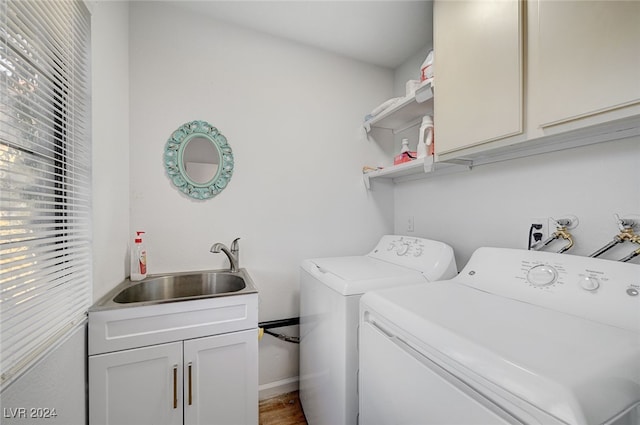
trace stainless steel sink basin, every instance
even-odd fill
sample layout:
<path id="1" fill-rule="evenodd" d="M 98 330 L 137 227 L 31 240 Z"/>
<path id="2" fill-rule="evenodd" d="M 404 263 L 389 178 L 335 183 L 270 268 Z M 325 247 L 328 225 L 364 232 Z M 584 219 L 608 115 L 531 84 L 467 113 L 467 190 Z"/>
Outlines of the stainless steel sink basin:
<path id="1" fill-rule="evenodd" d="M 121 291 L 112 301 L 119 303 L 143 302 L 196 297 L 236 292 L 246 287 L 244 279 L 236 274 L 220 272 L 205 272 L 203 273 L 168 275 L 148 278 Z"/>
<path id="2" fill-rule="evenodd" d="M 99 300 L 91 309 L 96 310 L 181 301 L 195 299 L 237 295 L 257 292 L 256 288 L 245 269 L 241 269 L 237 272 L 231 272 L 227 270 L 215 270 L 174 273 L 159 275 L 151 275 L 139 282 L 133 282 L 127 279 Z"/>

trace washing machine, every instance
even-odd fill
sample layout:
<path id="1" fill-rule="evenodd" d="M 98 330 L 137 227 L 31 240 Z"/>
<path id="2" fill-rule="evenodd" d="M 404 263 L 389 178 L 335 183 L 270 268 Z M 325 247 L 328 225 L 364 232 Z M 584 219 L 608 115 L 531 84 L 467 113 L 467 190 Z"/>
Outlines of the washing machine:
<path id="1" fill-rule="evenodd" d="M 361 298 L 359 364 L 360 425 L 414 424 L 512 424 L 639 425 L 640 418 L 640 265 L 562 254 L 494 248 L 479 248 L 459 275 L 452 279 L 427 285 L 388 289 L 367 293 Z"/>
<path id="2" fill-rule="evenodd" d="M 359 301 L 363 293 L 370 290 L 416 284 L 424 284 L 431 281 L 452 278 L 457 272 L 453 251 L 450 246 L 441 242 L 413 237 L 384 235 L 370 253 L 360 256 L 309 259 L 302 262 L 300 286 L 300 371 L 299 396 L 309 425 L 337 425 L 356 424 L 358 413 L 357 377 L 358 365 L 357 345 Z"/>

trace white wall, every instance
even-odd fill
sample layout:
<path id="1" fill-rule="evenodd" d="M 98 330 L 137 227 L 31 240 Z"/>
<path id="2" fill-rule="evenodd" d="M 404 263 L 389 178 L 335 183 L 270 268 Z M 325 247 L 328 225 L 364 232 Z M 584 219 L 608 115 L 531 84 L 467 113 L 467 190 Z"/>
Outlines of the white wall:
<path id="1" fill-rule="evenodd" d="M 87 358 L 86 343 L 86 325 L 82 324 L 59 341 L 58 345 L 14 382 L 1 394 L 2 413 L 1 420 L 2 425 L 18 425 L 31 424 L 43 422 L 54 425 L 84 425 L 87 419 L 86 396 L 86 362 Z"/>
<path id="2" fill-rule="evenodd" d="M 99 1 L 92 4 L 92 83 L 93 187 L 93 295 L 95 301 L 123 280 L 129 273 L 125 265 L 128 251 L 129 231 L 129 61 L 128 45 L 129 11 L 127 2 Z"/>
<path id="3" fill-rule="evenodd" d="M 470 171 L 398 184 L 395 188 L 395 232 L 425 237 L 447 242 L 454 248 L 459 269 L 464 266 L 475 249 L 482 246 L 521 248 L 526 249 L 531 218 L 544 217 L 558 217 L 568 213 L 578 217 L 580 225 L 572 232 L 576 244 L 567 254 L 588 255 L 612 240 L 618 230 L 613 214 L 640 214 L 640 180 L 637 173 L 640 168 L 640 138 L 615 141 L 554 153 L 541 155 L 478 167 Z M 601 258 L 619 259 L 632 251 L 635 246 L 626 244 Z M 409 216 L 415 217 L 415 233 L 406 233 L 406 222 Z M 564 246 L 562 242 L 557 242 L 556 248 Z"/>
<path id="4" fill-rule="evenodd" d="M 433 47 L 432 41 L 428 40 L 425 41 L 425 46 L 411 56 L 402 64 L 394 70 L 394 96 L 405 96 L 406 92 L 406 82 L 410 80 L 419 80 L 421 75 L 421 65 L 425 60 L 429 52 Z"/>
<path id="5" fill-rule="evenodd" d="M 377 144 L 357 139 L 357 131 L 365 114 L 391 95 L 393 82 L 392 72 L 176 9 L 170 2 L 136 2 L 131 5 L 130 27 L 131 145 L 131 230 L 146 230 L 149 273 L 221 268 L 228 267 L 226 256 L 208 252 L 214 241 L 229 244 L 234 237 L 241 237 L 241 266 L 247 268 L 260 290 L 260 321 L 298 316 L 299 262 L 309 257 L 357 254 L 368 251 L 382 234 L 392 231 L 392 191 L 379 186 L 376 193 L 366 191 L 362 181 L 361 166 L 378 163 L 382 153 Z M 235 156 L 235 171 L 229 186 L 213 200 L 197 201 L 186 198 L 172 187 L 163 167 L 164 144 L 173 131 L 186 122 L 197 119 L 211 122 L 227 137 Z M 297 346 L 265 336 L 260 343 L 260 382 L 263 387 L 296 379 L 298 372 Z"/>

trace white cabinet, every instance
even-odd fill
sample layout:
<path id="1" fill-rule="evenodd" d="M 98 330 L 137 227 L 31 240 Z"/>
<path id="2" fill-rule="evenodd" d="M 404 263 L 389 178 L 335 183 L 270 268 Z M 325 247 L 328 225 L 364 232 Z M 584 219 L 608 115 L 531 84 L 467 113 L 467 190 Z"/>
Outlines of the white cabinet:
<path id="1" fill-rule="evenodd" d="M 640 2 L 608 0 L 582 1 L 513 0 L 499 1 L 456 1 L 436 0 L 434 7 L 435 95 L 434 114 L 436 141 L 436 157 L 438 161 L 469 160 L 478 165 L 608 141 L 619 140 L 640 135 Z"/>
<path id="2" fill-rule="evenodd" d="M 422 161 L 392 166 L 366 174 L 364 178 L 368 188 L 372 178 L 387 178 L 397 182 L 422 177 L 425 172 L 444 173 L 480 165 L 603 142 L 640 136 L 640 1 L 595 0 L 591 1 L 509 0 L 463 0 L 459 1 L 435 0 L 434 5 L 434 62 L 435 76 L 432 99 L 435 128 L 435 157 Z M 427 108 L 408 99 L 364 125 L 400 131 L 415 123 L 415 118 Z"/>
<path id="3" fill-rule="evenodd" d="M 128 350 L 94 356 L 89 358 L 89 370 L 91 390 L 89 413 L 91 425 L 105 424 L 170 425 L 178 425 L 183 423 L 182 391 L 182 341 L 167 344 Z"/>
<path id="4" fill-rule="evenodd" d="M 436 154 L 443 154 L 522 133 L 523 129 L 523 81 L 522 4 L 518 1 L 445 1 L 434 2 L 434 41 L 435 95 Z"/>
<path id="5" fill-rule="evenodd" d="M 258 425 L 258 293 L 254 292 L 241 295 L 205 298 L 176 302 L 129 306 L 114 308 L 97 304 L 89 309 L 88 343 L 89 365 L 89 411 L 90 425 L 193 425 L 197 424 L 208 425 Z"/>
<path id="6" fill-rule="evenodd" d="M 216 424 L 227 425 L 236 424 L 241 425 L 258 423 L 258 395 L 257 391 L 258 361 L 257 357 L 258 347 L 258 338 L 257 329 L 246 331 L 184 341 L 185 406 L 184 411 L 184 424 L 189 425 L 211 425 Z"/>
<path id="7" fill-rule="evenodd" d="M 543 128 L 600 114 L 617 111 L 640 104 L 640 1 L 601 1 L 540 1 L 538 9 L 538 29 L 539 51 L 537 63 L 540 78 L 539 123 Z"/>
<path id="8" fill-rule="evenodd" d="M 90 405 L 90 424 L 123 425 L 127 424 L 146 425 L 205 425 L 258 424 L 257 373 L 257 329 L 244 331 L 97 355 L 89 357 L 89 369 L 91 390 Z"/>

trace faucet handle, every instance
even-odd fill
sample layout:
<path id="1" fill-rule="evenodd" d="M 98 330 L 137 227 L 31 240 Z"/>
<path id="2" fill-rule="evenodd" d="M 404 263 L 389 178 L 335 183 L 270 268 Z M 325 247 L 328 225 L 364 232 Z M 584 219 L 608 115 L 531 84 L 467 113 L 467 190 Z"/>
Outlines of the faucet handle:
<path id="1" fill-rule="evenodd" d="M 239 242 L 240 238 L 237 238 L 233 240 L 230 247 L 231 251 L 237 251 L 239 249 L 239 245 L 238 240 Z"/>

